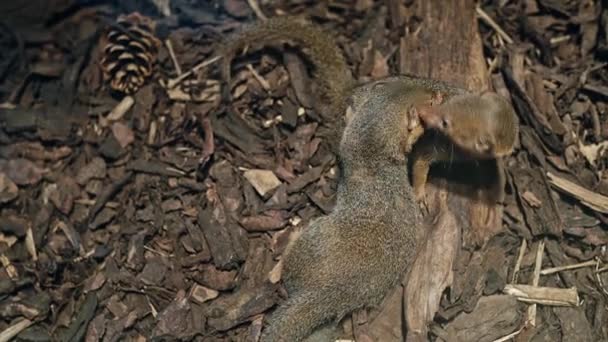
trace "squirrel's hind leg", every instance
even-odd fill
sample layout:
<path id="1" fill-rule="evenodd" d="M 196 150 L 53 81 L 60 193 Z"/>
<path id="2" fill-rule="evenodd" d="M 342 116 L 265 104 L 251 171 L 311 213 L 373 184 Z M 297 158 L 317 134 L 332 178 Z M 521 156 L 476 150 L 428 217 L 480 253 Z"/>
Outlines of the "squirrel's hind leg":
<path id="1" fill-rule="evenodd" d="M 329 323 L 335 318 L 335 314 L 332 309 L 331 302 L 323 295 L 323 291 L 313 291 L 315 290 L 296 293 L 291 297 L 273 313 L 272 313 L 267 326 L 262 335 L 260 341 L 263 342 L 275 342 L 324 341 L 319 339 L 330 335 L 323 335 L 330 332 L 330 329 L 325 330 L 325 324 Z M 308 340 L 309 337 L 319 338 L 316 340 Z"/>

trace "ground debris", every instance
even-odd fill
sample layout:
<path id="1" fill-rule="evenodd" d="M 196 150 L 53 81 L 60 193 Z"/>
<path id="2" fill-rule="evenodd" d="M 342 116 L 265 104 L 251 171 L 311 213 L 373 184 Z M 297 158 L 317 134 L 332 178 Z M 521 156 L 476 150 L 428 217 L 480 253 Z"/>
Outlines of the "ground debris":
<path id="1" fill-rule="evenodd" d="M 225 36 L 253 18 L 285 13 L 303 15 L 334 33 L 356 77 L 363 80 L 401 73 L 416 73 L 475 88 L 485 84 L 510 98 L 522 124 L 515 154 L 505 159 L 505 195 L 498 205 L 485 205 L 490 189 L 473 193 L 464 186 L 443 184 L 436 169 L 431 202 L 446 207 L 428 218 L 423 234 L 429 234 L 410 277 L 379 308 L 347 317 L 345 338 L 384 341 L 420 340 L 491 341 L 511 335 L 520 340 L 583 341 L 608 340 L 606 301 L 608 294 L 608 165 L 607 10 L 601 1 L 485 1 L 477 8 L 465 0 L 437 6 L 438 0 L 425 1 L 264 1 L 224 0 L 214 5 L 175 0 L 157 16 L 139 2 L 114 2 L 99 6 L 82 1 L 35 1 L 25 5 L 0 5 L 0 80 L 0 340 L 15 335 L 17 341 L 148 341 L 152 340 L 213 341 L 257 341 L 269 313 L 283 300 L 281 254 L 312 220 L 334 210 L 339 169 L 334 143 L 327 138 L 342 113 L 327 113 L 315 95 L 314 68 L 298 49 L 281 44 L 239 54 L 232 64 L 232 89 L 220 79 L 216 61 L 208 62 Z M 97 38 L 104 28 L 134 34 L 115 25 L 115 17 L 138 11 L 153 18 L 160 43 L 153 78 L 128 98 L 111 91 L 98 66 L 105 45 Z M 479 162 L 472 171 L 453 164 L 445 171 L 497 182 L 488 163 Z M 504 292 L 512 288 L 527 289 L 548 302 L 523 303 Z M 566 296 L 568 307 L 550 306 L 555 293 Z M 460 9 L 448 18 L 438 18 L 448 6 Z M 222 100 L 224 90 L 232 91 L 232 101 Z M 28 15 L 36 5 L 44 17 Z"/>

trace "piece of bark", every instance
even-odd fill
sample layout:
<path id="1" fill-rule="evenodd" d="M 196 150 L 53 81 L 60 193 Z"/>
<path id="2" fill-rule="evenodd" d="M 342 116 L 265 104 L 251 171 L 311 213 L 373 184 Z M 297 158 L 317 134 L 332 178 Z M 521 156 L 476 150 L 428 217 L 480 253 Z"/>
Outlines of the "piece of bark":
<path id="1" fill-rule="evenodd" d="M 300 103 L 307 108 L 313 108 L 315 101 L 311 97 L 311 93 L 310 88 L 311 80 L 306 70 L 306 66 L 298 56 L 298 55 L 292 52 L 286 52 L 283 56 L 285 65 L 290 76 L 290 80 L 296 96 Z"/>
<path id="2" fill-rule="evenodd" d="M 380 307 L 381 311 L 377 313 L 376 317 L 372 319 L 369 325 L 369 332 L 374 341 L 400 342 L 405 340 L 405 336 L 402 328 L 403 306 L 402 298 L 404 290 L 402 286 L 397 286 L 392 293 L 388 295 L 383 303 Z"/>
<path id="3" fill-rule="evenodd" d="M 547 234 L 561 238 L 563 224 L 558 210 L 552 197 L 543 171 L 526 168 L 510 169 L 512 174 L 520 204 L 527 224 L 530 228 L 533 235 Z M 532 192 L 540 201 L 541 205 L 537 207 L 531 205 L 524 198 L 524 192 Z"/>
<path id="4" fill-rule="evenodd" d="M 521 84 L 516 81 L 511 70 L 505 68 L 503 71 L 503 75 L 507 85 L 512 92 L 512 96 L 514 108 L 523 120 L 524 123 L 533 127 L 538 136 L 546 146 L 559 155 L 563 154 L 564 147 L 561 141 L 557 135 L 542 123 L 543 119 L 546 120 L 538 108 L 526 93 Z"/>
<path id="5" fill-rule="evenodd" d="M 437 0 L 431 1 L 420 1 L 415 3 L 412 15 L 421 18 L 421 34 L 406 34 L 401 40 L 399 53 L 400 57 L 399 73 L 412 73 L 420 76 L 438 79 L 470 89 L 481 90 L 488 88 L 487 70 L 485 64 L 475 11 L 475 1 L 469 0 L 463 0 L 444 2 Z"/>
<path id="6" fill-rule="evenodd" d="M 215 290 L 221 291 L 225 291 L 230 290 L 236 287 L 237 281 L 236 279 L 237 275 L 237 270 L 224 271 L 217 268 L 210 264 L 206 264 L 199 267 L 199 271 L 193 275 L 193 280 L 205 286 Z"/>
<path id="7" fill-rule="evenodd" d="M 246 243 L 243 239 L 244 232 L 237 231 L 242 229 L 237 224 L 232 222 L 226 215 L 223 205 L 219 199 L 214 189 L 209 189 L 207 193 L 207 197 L 209 204 L 205 209 L 199 208 L 198 221 L 198 225 L 200 226 L 207 241 L 214 241 L 208 245 L 213 258 L 213 262 L 219 269 L 233 269 L 246 258 L 246 250 L 243 250 Z"/>
<path id="8" fill-rule="evenodd" d="M 243 288 L 237 292 L 216 298 L 208 309 L 208 323 L 210 327 L 218 331 L 225 331 L 235 326 L 250 320 L 256 315 L 265 311 L 278 302 L 278 295 L 272 286 L 261 286 L 256 288 Z"/>
<path id="9" fill-rule="evenodd" d="M 575 306 L 579 305 L 579 297 L 576 288 L 572 288 L 564 289 L 560 288 L 542 287 L 520 284 L 507 284 L 503 291 L 507 294 L 512 295 L 522 302 L 537 303 L 545 305 L 564 306 Z"/>
<path id="10" fill-rule="evenodd" d="M 457 220 L 454 214 L 448 210 L 446 200 L 447 193 L 443 192 L 430 199 L 429 205 L 434 206 L 437 202 L 439 207 L 436 221 L 430 222 L 424 228 L 428 233 L 424 237 L 420 248 L 412 265 L 405 289 L 404 309 L 408 329 L 407 334 L 407 341 L 425 341 L 427 337 L 427 324 L 432 321 L 439 307 L 442 294 L 445 288 L 451 285 L 453 280 L 453 265 L 461 240 L 461 231 L 457 224 Z M 435 252 L 439 250 L 443 252 L 439 254 Z"/>
<path id="11" fill-rule="evenodd" d="M 272 253 L 270 250 L 268 241 L 262 238 L 256 238 L 251 240 L 249 246 L 248 259 L 242 268 L 240 275 L 242 279 L 241 286 L 251 287 L 253 288 L 263 286 L 264 282 L 268 279 L 268 274 L 272 269 L 275 263 L 272 259 Z"/>
<path id="12" fill-rule="evenodd" d="M 586 188 L 564 178 L 558 176 L 547 171 L 547 177 L 549 178 L 549 182 L 555 187 L 560 190 L 571 195 L 579 200 L 584 205 L 594 210 L 608 215 L 608 197 L 602 195 L 587 189 Z"/>
<path id="13" fill-rule="evenodd" d="M 523 316 L 522 311 L 522 305 L 517 302 L 514 297 L 503 295 L 492 295 L 494 296 L 483 297 L 479 300 L 474 310 L 470 313 L 465 313 L 456 317 L 453 321 L 449 322 L 446 329 L 450 341 L 493 341 L 499 338 L 514 332 L 520 327 Z"/>
<path id="14" fill-rule="evenodd" d="M 589 323 L 582 308 L 574 308 L 556 307 L 552 310 L 558 318 L 561 324 L 562 341 L 578 341 L 583 342 L 594 341 L 591 333 L 592 331 Z"/>

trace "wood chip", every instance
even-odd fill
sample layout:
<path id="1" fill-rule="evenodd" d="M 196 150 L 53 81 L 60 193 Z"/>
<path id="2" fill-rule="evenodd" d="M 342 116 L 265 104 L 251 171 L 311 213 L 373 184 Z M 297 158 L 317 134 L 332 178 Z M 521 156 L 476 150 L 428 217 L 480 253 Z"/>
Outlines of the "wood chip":
<path id="1" fill-rule="evenodd" d="M 584 205 L 594 210 L 608 215 L 608 197 L 598 194 L 570 181 L 556 175 L 550 172 L 546 172 L 550 183 L 558 189 L 578 199 Z"/>
<path id="2" fill-rule="evenodd" d="M 244 176 L 252 185 L 257 192 L 263 197 L 264 197 L 270 192 L 278 187 L 281 183 L 281 182 L 272 171 L 268 170 L 252 169 L 244 172 Z"/>
<path id="3" fill-rule="evenodd" d="M 523 302 L 554 306 L 569 306 L 574 307 L 580 305 L 577 289 L 574 287 L 566 289 L 547 287 L 541 287 L 529 285 L 517 284 L 507 284 L 502 292 L 514 296 L 519 300 Z"/>
<path id="4" fill-rule="evenodd" d="M 190 297 L 197 302 L 202 304 L 203 303 L 218 297 L 219 293 L 218 291 L 209 288 L 196 284 L 194 284 L 192 288 L 190 293 Z"/>

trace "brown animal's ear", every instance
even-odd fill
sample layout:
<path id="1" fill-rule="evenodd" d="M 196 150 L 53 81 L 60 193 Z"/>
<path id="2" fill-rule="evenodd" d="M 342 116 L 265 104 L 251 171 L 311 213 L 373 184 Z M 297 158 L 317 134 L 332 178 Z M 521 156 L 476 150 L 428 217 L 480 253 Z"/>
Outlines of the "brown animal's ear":
<path id="1" fill-rule="evenodd" d="M 430 128 L 443 129 L 442 124 L 443 115 L 434 107 L 426 105 L 420 106 L 414 109 L 418 112 L 418 117 L 425 127 Z"/>

